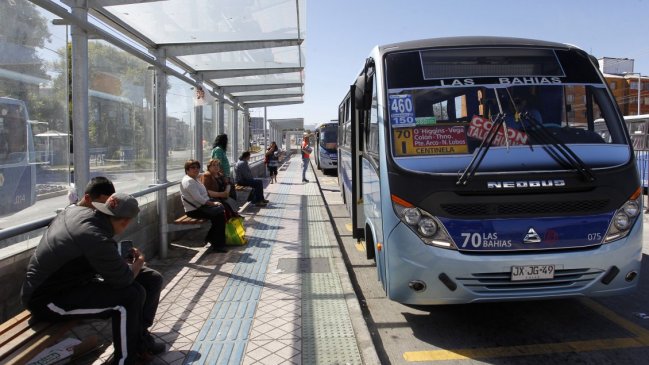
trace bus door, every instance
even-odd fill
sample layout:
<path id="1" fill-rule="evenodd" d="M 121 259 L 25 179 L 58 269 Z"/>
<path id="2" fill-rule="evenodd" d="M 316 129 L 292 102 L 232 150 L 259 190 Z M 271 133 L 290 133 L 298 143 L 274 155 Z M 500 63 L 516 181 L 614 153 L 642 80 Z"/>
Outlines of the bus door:
<path id="1" fill-rule="evenodd" d="M 351 199 L 350 205 L 351 207 L 351 216 L 353 224 L 352 234 L 353 238 L 360 239 L 364 238 L 364 221 L 365 221 L 363 208 L 362 193 L 362 151 L 362 134 L 361 116 L 363 111 L 356 108 L 354 95 L 356 91 L 356 85 L 351 85 L 350 90 L 351 102 L 349 111 L 351 120 L 350 126 L 351 130 Z"/>

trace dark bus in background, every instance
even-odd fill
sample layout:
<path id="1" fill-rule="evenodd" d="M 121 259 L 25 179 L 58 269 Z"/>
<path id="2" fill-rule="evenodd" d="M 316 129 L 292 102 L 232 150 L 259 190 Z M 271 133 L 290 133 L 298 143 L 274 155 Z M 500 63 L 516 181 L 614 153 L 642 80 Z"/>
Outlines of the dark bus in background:
<path id="1" fill-rule="evenodd" d="M 338 124 L 336 120 L 328 123 L 324 123 L 318 126 L 315 130 L 315 141 L 316 139 L 315 158 L 317 168 L 324 171 L 328 170 L 333 171 L 337 170 L 338 164 L 338 153 L 337 149 L 338 143 Z"/>
<path id="2" fill-rule="evenodd" d="M 36 170 L 34 162 L 34 147 L 32 131 L 25 103 L 23 101 L 6 97 L 0 97 L 0 215 L 11 214 L 26 208 L 34 204 L 36 200 Z"/>

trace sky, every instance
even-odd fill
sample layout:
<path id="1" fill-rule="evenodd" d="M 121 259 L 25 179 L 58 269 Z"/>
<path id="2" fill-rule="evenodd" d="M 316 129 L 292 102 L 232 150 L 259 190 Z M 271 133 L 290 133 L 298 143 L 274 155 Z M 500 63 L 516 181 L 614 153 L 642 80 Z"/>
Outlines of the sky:
<path id="1" fill-rule="evenodd" d="M 517 0 L 487 0 L 307 0 L 307 17 L 305 49 L 305 102 L 299 105 L 267 107 L 267 119 L 290 118 L 304 118 L 307 127 L 337 118 L 338 106 L 363 66 L 363 62 L 374 46 L 410 40 L 454 36 L 502 36 L 528 38 L 572 44 L 578 46 L 596 57 L 630 58 L 635 60 L 635 71 L 649 76 L 649 0 Z M 263 117 L 263 109 L 251 109 L 251 117 Z"/>

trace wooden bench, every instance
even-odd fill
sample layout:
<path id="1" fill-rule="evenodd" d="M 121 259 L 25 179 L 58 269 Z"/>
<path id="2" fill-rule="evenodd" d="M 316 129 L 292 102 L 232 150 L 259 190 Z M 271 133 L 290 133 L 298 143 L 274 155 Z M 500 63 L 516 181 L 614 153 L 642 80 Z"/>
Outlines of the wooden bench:
<path id="1" fill-rule="evenodd" d="M 60 322 L 46 322 L 34 321 L 29 311 L 25 310 L 14 317 L 5 322 L 0 325 L 0 364 L 6 364 L 19 365 L 26 364 L 35 356 L 47 348 L 52 346 L 61 340 L 74 327 L 79 323 L 79 320 L 72 320 Z M 83 340 L 81 344 L 75 346 L 75 354 L 98 348 L 98 340 L 96 336 L 92 336 Z"/>
<path id="2" fill-rule="evenodd" d="M 201 228 L 204 223 L 208 222 L 210 221 L 206 219 L 196 218 L 191 218 L 185 214 L 175 220 L 173 224 L 168 224 L 168 228 L 167 231 L 170 232 L 180 231 Z"/>
<path id="3" fill-rule="evenodd" d="M 248 200 L 251 193 L 252 193 L 253 189 L 252 187 L 239 185 L 237 185 L 239 184 L 235 185 L 235 190 L 237 194 L 237 201 L 240 202 L 244 202 L 239 205 L 242 205 Z"/>

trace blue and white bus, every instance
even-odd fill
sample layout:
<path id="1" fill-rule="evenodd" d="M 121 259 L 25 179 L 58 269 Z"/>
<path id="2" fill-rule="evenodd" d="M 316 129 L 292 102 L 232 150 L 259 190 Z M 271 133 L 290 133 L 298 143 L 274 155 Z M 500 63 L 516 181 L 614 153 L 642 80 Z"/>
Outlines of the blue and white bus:
<path id="1" fill-rule="evenodd" d="M 368 257 L 376 260 L 377 275 L 389 299 L 408 304 L 444 304 L 585 296 L 603 296 L 627 293 L 637 287 L 642 255 L 642 197 L 631 141 L 621 114 L 598 68 L 598 60 L 572 45 L 525 39 L 489 37 L 452 37 L 391 44 L 374 48 L 339 107 L 340 149 L 340 180 L 345 202 L 351 214 L 355 237 L 365 237 Z M 611 140 L 603 140 L 594 127 L 596 118 L 602 118 Z"/>
<path id="2" fill-rule="evenodd" d="M 317 168 L 324 171 L 329 170 L 337 170 L 338 158 L 338 153 L 337 149 L 338 141 L 338 122 L 332 122 L 320 124 L 315 130 L 315 139 L 316 147 L 314 151 L 314 155 Z"/>
<path id="3" fill-rule="evenodd" d="M 32 132 L 25 103 L 21 100 L 5 97 L 0 97 L 0 215 L 11 214 L 33 205 L 36 200 L 36 170 L 34 162 L 34 148 Z"/>

